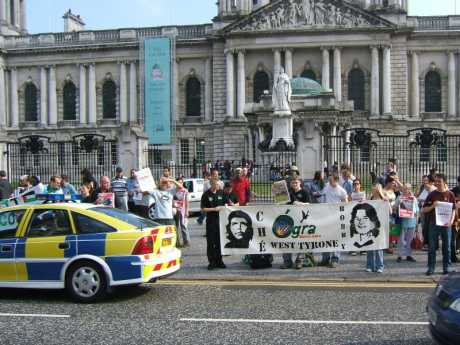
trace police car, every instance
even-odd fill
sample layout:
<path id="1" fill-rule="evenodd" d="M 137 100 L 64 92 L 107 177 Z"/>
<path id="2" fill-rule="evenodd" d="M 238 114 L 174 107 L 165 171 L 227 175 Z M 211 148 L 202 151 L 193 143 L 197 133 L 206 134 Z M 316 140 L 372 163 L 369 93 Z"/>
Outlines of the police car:
<path id="1" fill-rule="evenodd" d="M 143 284 L 171 274 L 180 269 L 181 252 L 175 247 L 176 239 L 176 231 L 174 226 L 164 226 L 121 210 L 81 203 L 51 203 L 35 202 L 0 209 L 0 287 L 17 288 L 64 289 L 76 300 L 82 302 L 91 302 L 103 297 L 115 286 Z"/>

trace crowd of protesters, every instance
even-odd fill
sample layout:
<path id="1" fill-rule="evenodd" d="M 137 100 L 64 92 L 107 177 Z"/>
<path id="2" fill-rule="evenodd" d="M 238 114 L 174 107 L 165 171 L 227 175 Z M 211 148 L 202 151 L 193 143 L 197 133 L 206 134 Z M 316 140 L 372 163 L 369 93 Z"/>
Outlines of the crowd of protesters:
<path id="1" fill-rule="evenodd" d="M 460 203 L 460 176 L 457 185 L 449 191 L 446 176 L 433 169 L 428 175 L 423 176 L 420 187 L 414 187 L 400 180 L 395 162 L 388 162 L 383 173 L 379 176 L 372 174 L 372 188 L 367 194 L 360 178 L 354 175 L 349 164 L 334 165 L 329 169 L 316 172 L 312 180 L 307 183 L 302 179 L 298 168 L 294 165 L 281 169 L 270 169 L 270 178 L 274 180 L 285 179 L 290 189 L 290 204 L 304 205 L 311 203 L 336 203 L 371 200 L 383 200 L 389 204 L 390 247 L 385 252 L 389 254 L 396 254 L 396 262 L 415 262 L 412 252 L 413 240 L 422 241 L 423 249 L 428 252 L 428 264 L 427 275 L 435 274 L 436 254 L 441 237 L 442 265 L 444 275 L 451 271 L 452 263 L 457 263 L 460 246 L 460 214 L 456 206 Z M 53 175 L 47 183 L 42 182 L 38 176 L 20 176 L 18 188 L 14 188 L 8 180 L 5 170 L 0 172 L 0 199 L 4 199 L 32 194 L 81 194 L 83 202 L 98 204 L 105 202 L 100 196 L 105 193 L 114 193 L 114 207 L 147 217 L 152 210 L 151 218 L 161 224 L 168 225 L 175 224 L 178 230 L 178 246 L 190 246 L 190 235 L 188 229 L 189 205 L 189 191 L 185 188 L 183 175 L 174 180 L 170 168 L 164 168 L 156 190 L 146 193 L 141 193 L 134 169 L 130 171 L 129 177 L 125 176 L 122 167 L 117 167 L 115 177 L 101 176 L 98 182 L 89 169 L 81 170 L 81 185 L 73 186 L 66 175 Z M 214 164 L 210 162 L 203 165 L 204 188 L 201 203 L 201 214 L 196 221 L 201 225 L 206 218 L 206 230 L 208 269 L 225 268 L 221 253 L 218 215 L 221 206 L 246 206 L 255 195 L 251 191 L 251 175 L 254 171 L 254 163 L 243 159 L 242 162 L 218 161 Z M 320 262 L 316 263 L 313 255 L 303 253 L 283 255 L 282 269 L 309 267 L 315 264 L 333 268 L 340 264 L 340 252 L 322 253 Z M 374 250 L 365 252 L 351 252 L 350 255 L 367 255 L 365 271 L 369 272 L 382 273 L 384 270 L 384 250 Z M 453 206 L 453 216 L 451 222 L 444 227 L 436 225 L 435 210 L 438 202 L 450 202 Z M 400 218 L 398 211 L 402 197 L 412 197 L 417 199 L 412 218 Z M 150 211 L 151 204 L 155 204 L 154 208 Z"/>

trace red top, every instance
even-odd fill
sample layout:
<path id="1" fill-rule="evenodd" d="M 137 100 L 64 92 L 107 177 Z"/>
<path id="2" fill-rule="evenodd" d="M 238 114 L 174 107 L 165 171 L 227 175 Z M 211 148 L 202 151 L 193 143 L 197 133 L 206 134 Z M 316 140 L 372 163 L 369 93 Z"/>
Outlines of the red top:
<path id="1" fill-rule="evenodd" d="M 250 187 L 250 183 L 249 180 L 243 177 L 239 177 L 241 178 L 234 178 L 232 181 L 232 190 L 233 192 L 236 196 L 238 200 L 239 205 L 241 206 L 245 206 L 249 200 L 248 201 Z"/>

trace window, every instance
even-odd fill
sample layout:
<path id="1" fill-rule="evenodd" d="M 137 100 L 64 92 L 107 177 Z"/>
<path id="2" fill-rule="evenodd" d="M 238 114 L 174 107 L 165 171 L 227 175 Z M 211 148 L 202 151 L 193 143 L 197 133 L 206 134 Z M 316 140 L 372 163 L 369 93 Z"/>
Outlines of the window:
<path id="1" fill-rule="evenodd" d="M 182 139 L 180 142 L 180 152 L 181 164 L 190 164 L 190 153 L 189 140 L 187 139 Z"/>
<path id="2" fill-rule="evenodd" d="M 354 110 L 365 110 L 365 83 L 364 72 L 359 68 L 353 68 L 350 72 L 348 78 L 348 99 L 354 101 Z"/>
<path id="3" fill-rule="evenodd" d="M 441 78 L 439 73 L 435 71 L 431 71 L 426 74 L 425 79 L 425 112 L 441 112 Z"/>
<path id="4" fill-rule="evenodd" d="M 304 69 L 301 75 L 302 78 L 308 78 L 317 81 L 316 74 L 313 70 L 309 69 Z"/>
<path id="5" fill-rule="evenodd" d="M 66 210 L 50 209 L 40 209 L 34 211 L 32 217 L 27 235 L 29 237 L 38 237 L 61 236 L 65 236 L 73 233 L 71 229 L 67 211 Z"/>
<path id="6" fill-rule="evenodd" d="M 106 119 L 116 119 L 116 86 L 113 80 L 106 80 L 103 85 L 103 118 Z"/>
<path id="7" fill-rule="evenodd" d="M 76 88 L 73 82 L 69 81 L 64 85 L 63 92 L 63 119 L 66 120 L 76 120 Z"/>
<path id="8" fill-rule="evenodd" d="M 126 211 L 114 208 L 102 207 L 95 207 L 88 209 L 94 212 L 106 215 L 117 219 L 118 220 L 125 222 L 137 228 L 144 228 L 148 227 L 148 228 L 160 226 L 159 224 L 152 221 L 148 219 L 140 217 Z"/>
<path id="9" fill-rule="evenodd" d="M 38 121 L 37 99 L 37 90 L 36 86 L 32 83 L 28 83 L 25 87 L 24 95 L 25 99 L 25 121 L 34 122 Z"/>
<path id="10" fill-rule="evenodd" d="M 13 238 L 16 236 L 16 231 L 21 221 L 24 214 L 25 214 L 25 210 L 19 210 L 15 211 L 4 212 L 0 213 L 0 239 Z"/>
<path id="11" fill-rule="evenodd" d="M 202 164 L 205 162 L 205 143 L 204 139 L 195 139 L 195 143 L 196 161 L 197 163 Z"/>
<path id="12" fill-rule="evenodd" d="M 78 234 L 89 234 L 102 233 L 117 232 L 114 228 L 104 223 L 90 217 L 74 212 L 72 214 L 77 233 Z"/>
<path id="13" fill-rule="evenodd" d="M 187 80 L 186 87 L 186 116 L 201 116 L 201 84 L 199 80 L 195 77 L 191 77 Z"/>
<path id="14" fill-rule="evenodd" d="M 261 102 L 260 101 L 261 97 L 264 93 L 265 90 L 269 90 L 270 88 L 269 78 L 268 74 L 264 71 L 258 71 L 254 76 L 254 83 L 253 90 L 254 88 L 253 95 L 254 93 L 253 99 L 255 103 Z"/>

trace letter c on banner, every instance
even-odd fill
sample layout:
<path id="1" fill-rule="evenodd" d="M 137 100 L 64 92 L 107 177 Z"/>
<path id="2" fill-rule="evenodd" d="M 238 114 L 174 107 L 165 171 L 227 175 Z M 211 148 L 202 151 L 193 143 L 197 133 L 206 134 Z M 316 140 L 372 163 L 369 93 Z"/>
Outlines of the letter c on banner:
<path id="1" fill-rule="evenodd" d="M 260 222 L 263 221 L 263 211 L 258 211 L 256 215 L 257 222 L 258 221 Z"/>

